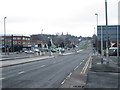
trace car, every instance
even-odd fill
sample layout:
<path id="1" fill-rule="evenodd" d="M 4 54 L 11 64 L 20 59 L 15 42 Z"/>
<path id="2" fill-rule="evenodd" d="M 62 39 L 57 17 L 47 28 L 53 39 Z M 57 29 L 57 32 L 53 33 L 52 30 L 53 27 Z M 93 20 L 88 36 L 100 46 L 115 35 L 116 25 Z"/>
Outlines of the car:
<path id="1" fill-rule="evenodd" d="M 112 56 L 117 56 L 117 48 L 110 48 L 109 51 L 109 55 Z M 119 56 L 120 54 L 120 48 L 119 50 Z"/>
<path id="2" fill-rule="evenodd" d="M 114 50 L 114 55 L 117 56 L 117 50 L 118 49 Z M 120 48 L 118 51 L 118 52 L 120 56 Z"/>
<path id="3" fill-rule="evenodd" d="M 25 50 L 24 52 L 28 54 L 33 54 L 35 52 L 31 50 Z"/>
<path id="4" fill-rule="evenodd" d="M 63 53 L 66 51 L 64 50 L 66 49 L 62 48 L 59 50 Z"/>
<path id="5" fill-rule="evenodd" d="M 57 50 L 55 49 L 51 49 L 51 52 L 55 53 Z"/>
<path id="6" fill-rule="evenodd" d="M 39 52 L 39 49 L 34 49 L 34 52 Z"/>
<path id="7" fill-rule="evenodd" d="M 70 48 L 67 48 L 67 50 L 70 50 Z"/>

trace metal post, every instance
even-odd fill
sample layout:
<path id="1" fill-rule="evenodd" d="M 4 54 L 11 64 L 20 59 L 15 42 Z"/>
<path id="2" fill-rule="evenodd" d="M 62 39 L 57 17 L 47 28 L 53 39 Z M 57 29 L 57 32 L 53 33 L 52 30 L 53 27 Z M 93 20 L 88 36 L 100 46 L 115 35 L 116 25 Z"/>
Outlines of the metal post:
<path id="1" fill-rule="evenodd" d="M 107 12 L 107 0 L 105 0 L 105 7 L 106 19 L 106 51 L 107 63 L 109 63 L 108 56 L 109 56 L 108 43 L 108 25 Z"/>
<path id="2" fill-rule="evenodd" d="M 43 28 L 41 31 L 41 34 L 43 34 Z"/>
<path id="3" fill-rule="evenodd" d="M 13 45 L 13 33 L 11 36 L 11 46 L 12 52 L 14 52 Z"/>
<path id="4" fill-rule="evenodd" d="M 97 50 L 97 56 L 98 54 L 98 35 L 97 38 L 97 46 L 96 44 Z M 95 14 L 97 17 L 97 25 L 98 27 L 98 14 L 96 12 Z M 97 27 L 96 28 L 97 31 Z"/>
<path id="5" fill-rule="evenodd" d="M 103 34 L 102 25 L 101 28 L 101 58 L 103 55 Z"/>
<path id="6" fill-rule="evenodd" d="M 6 54 L 6 18 L 8 17 L 4 17 L 4 44 L 5 56 Z"/>
<path id="7" fill-rule="evenodd" d="M 119 36 L 118 29 L 118 25 L 117 28 L 117 56 L 119 60 Z"/>

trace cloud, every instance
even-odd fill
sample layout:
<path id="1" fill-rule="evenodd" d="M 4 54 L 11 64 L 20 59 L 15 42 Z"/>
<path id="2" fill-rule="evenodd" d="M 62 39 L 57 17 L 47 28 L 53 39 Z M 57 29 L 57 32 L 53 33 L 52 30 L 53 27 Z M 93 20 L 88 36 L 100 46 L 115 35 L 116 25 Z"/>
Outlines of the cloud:
<path id="1" fill-rule="evenodd" d="M 80 36 L 80 35 L 85 36 L 92 36 L 92 35 L 94 32 L 94 27 L 96 27 L 96 16 L 93 14 L 98 13 L 99 17 L 99 23 L 100 25 L 104 25 L 105 23 L 105 0 L 1 0 L 0 3 L 0 12 L 1 10 L 0 19 L 0 28 L 2 31 L 1 33 L 3 33 L 3 18 L 5 16 L 9 17 L 7 19 L 6 25 L 7 27 L 7 33 L 22 34 L 36 34 L 41 33 L 41 29 L 45 29 L 43 33 L 47 33 L 54 34 L 57 32 L 64 32 L 64 33 L 68 32 L 72 34 Z M 117 5 L 119 0 L 109 0 L 108 3 L 108 23 L 111 24 L 117 24 L 118 22 L 118 14 Z"/>

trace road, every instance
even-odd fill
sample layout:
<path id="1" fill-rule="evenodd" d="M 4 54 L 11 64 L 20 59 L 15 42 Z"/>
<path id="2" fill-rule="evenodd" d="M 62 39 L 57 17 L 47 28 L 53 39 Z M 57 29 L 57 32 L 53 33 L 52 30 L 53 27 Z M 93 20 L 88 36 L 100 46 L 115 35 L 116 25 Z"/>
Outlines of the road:
<path id="1" fill-rule="evenodd" d="M 83 68 L 87 58 L 91 51 L 91 49 L 87 49 L 82 51 L 78 54 L 71 55 L 65 56 L 59 56 L 53 59 L 48 59 L 48 60 L 33 62 L 28 64 L 24 64 L 16 66 L 8 67 L 2 69 L 2 79 L 1 77 L 2 83 L 2 87 L 5 88 L 58 88 L 62 85 L 61 84 L 66 77 L 75 70 L 75 68 L 79 66 L 81 68 Z"/>

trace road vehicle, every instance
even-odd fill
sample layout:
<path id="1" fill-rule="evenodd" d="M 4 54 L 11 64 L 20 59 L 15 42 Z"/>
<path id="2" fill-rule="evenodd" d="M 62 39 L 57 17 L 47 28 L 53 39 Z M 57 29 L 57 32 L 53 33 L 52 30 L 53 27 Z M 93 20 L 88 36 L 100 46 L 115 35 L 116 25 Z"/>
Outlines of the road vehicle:
<path id="1" fill-rule="evenodd" d="M 25 50 L 24 52 L 29 54 L 33 54 L 35 52 L 31 50 Z"/>

